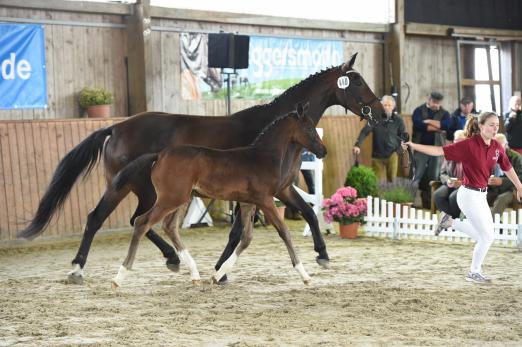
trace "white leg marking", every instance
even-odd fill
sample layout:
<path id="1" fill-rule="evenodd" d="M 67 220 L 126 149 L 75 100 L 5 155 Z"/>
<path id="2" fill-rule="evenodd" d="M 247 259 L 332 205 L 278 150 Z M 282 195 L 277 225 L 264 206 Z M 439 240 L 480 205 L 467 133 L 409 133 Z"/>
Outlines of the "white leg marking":
<path id="1" fill-rule="evenodd" d="M 234 251 L 230 257 L 224 262 L 220 268 L 216 273 L 213 278 L 217 281 L 218 281 L 226 274 L 232 269 L 238 258 L 238 257 L 235 251 Z"/>
<path id="2" fill-rule="evenodd" d="M 191 256 L 188 250 L 187 249 L 183 249 L 179 254 L 179 258 L 188 266 L 191 276 L 192 281 L 197 280 L 201 280 L 200 275 L 195 261 Z"/>
<path id="3" fill-rule="evenodd" d="M 80 266 L 79 264 L 74 264 L 74 266 L 72 270 L 68 272 L 68 276 L 69 275 L 83 276 L 83 270 Z"/>
<path id="4" fill-rule="evenodd" d="M 302 278 L 302 279 L 305 284 L 309 284 L 311 280 L 311 278 L 307 273 L 304 268 L 301 262 L 300 262 L 294 266 L 295 270 L 299 273 Z"/>
<path id="5" fill-rule="evenodd" d="M 117 274 L 113 279 L 113 281 L 117 286 L 121 286 L 123 282 L 123 280 L 127 277 L 130 272 L 130 270 L 129 270 L 122 265 L 121 265 Z"/>

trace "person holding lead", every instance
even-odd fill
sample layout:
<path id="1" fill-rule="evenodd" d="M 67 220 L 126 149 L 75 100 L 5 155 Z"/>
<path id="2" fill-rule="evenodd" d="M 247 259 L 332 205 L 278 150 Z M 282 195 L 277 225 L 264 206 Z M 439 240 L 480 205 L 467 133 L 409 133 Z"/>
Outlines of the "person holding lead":
<path id="1" fill-rule="evenodd" d="M 466 220 L 455 219 L 442 211 L 439 216 L 439 222 L 435 231 L 436 236 L 443 230 L 451 227 L 467 234 L 476 242 L 474 249 L 470 270 L 465 278 L 468 282 L 487 283 L 492 280 L 482 274 L 482 263 L 494 239 L 494 228 L 492 216 L 486 198 L 489 178 L 494 167 L 498 163 L 500 167 L 515 186 L 518 200 L 522 199 L 522 184 L 511 165 L 503 147 L 494 138 L 499 129 L 499 116 L 493 112 L 484 112 L 479 115 L 478 122 L 480 133 L 462 141 L 444 146 L 435 146 L 418 144 L 410 141 L 402 144 L 404 148 L 408 146 L 415 151 L 434 156 L 443 156 L 448 160 L 462 162 L 464 176 L 462 184 L 457 193 L 457 204 L 466 217 Z"/>

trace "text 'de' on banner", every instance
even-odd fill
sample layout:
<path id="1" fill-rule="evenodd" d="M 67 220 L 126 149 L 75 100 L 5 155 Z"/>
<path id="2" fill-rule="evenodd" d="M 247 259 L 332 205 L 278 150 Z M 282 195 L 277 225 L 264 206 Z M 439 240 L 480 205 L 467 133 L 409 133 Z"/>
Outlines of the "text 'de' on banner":
<path id="1" fill-rule="evenodd" d="M 4 24 L 0 23 L 0 109 L 41 108 L 47 108 L 45 52 L 44 30 L 42 25 L 16 24 Z"/>

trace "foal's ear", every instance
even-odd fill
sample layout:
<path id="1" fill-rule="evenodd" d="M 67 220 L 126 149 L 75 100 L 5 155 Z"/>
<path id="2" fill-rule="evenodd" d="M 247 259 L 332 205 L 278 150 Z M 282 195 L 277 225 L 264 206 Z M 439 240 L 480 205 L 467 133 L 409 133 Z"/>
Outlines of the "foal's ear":
<path id="1" fill-rule="evenodd" d="M 358 52 L 357 52 L 353 54 L 348 62 L 343 64 L 341 68 L 343 74 L 352 69 L 357 56 Z"/>

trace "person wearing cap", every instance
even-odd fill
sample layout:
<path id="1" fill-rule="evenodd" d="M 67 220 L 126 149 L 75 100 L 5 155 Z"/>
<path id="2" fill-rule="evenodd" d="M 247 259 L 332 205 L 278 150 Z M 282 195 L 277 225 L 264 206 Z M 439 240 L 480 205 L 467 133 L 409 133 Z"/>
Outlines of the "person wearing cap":
<path id="1" fill-rule="evenodd" d="M 508 143 L 509 147 L 514 150 L 521 154 L 522 154 L 522 115 L 521 96 L 511 96 L 509 103 L 510 111 L 505 114 L 505 126 Z"/>
<path id="2" fill-rule="evenodd" d="M 357 156 L 360 152 L 360 146 L 371 131 L 373 133 L 372 150 L 372 158 L 371 165 L 378 179 L 382 182 L 393 182 L 397 175 L 399 159 L 397 151 L 401 149 L 401 138 L 406 131 L 404 120 L 398 113 L 394 111 L 395 107 L 395 99 L 391 96 L 385 95 L 381 98 L 381 102 L 385 111 L 385 118 L 383 123 L 376 126 L 372 126 L 367 123 L 361 130 L 352 151 Z"/>
<path id="3" fill-rule="evenodd" d="M 477 119 L 480 133 L 461 141 L 443 146 L 431 146 L 411 142 L 403 143 L 404 149 L 408 146 L 414 150 L 432 156 L 443 156 L 447 159 L 462 163 L 462 167 L 464 174 L 462 185 L 457 192 L 457 204 L 466 217 L 464 220 L 454 219 L 444 212 L 440 212 L 438 225 L 435 230 L 435 235 L 439 235 L 441 231 L 451 227 L 466 234 L 476 242 L 473 253 L 472 262 L 469 271 L 465 277 L 466 281 L 478 283 L 487 283 L 492 281 L 482 273 L 482 263 L 494 239 L 494 227 L 492 215 L 487 202 L 488 181 L 494 167 L 497 163 L 515 187 L 518 199 L 522 199 L 522 183 L 514 170 L 502 145 L 494 139 L 499 127 L 499 116 L 494 112 L 482 112 Z"/>
<path id="4" fill-rule="evenodd" d="M 463 129 L 468 117 L 472 115 L 477 113 L 474 107 L 474 103 L 472 98 L 468 97 L 464 97 L 460 100 L 459 107 L 451 115 L 449 119 L 448 125 L 448 129 L 446 135 L 446 139 L 449 141 L 454 141 L 454 133 L 458 130 Z"/>
<path id="5" fill-rule="evenodd" d="M 416 144 L 441 146 L 445 144 L 446 132 L 448 130 L 450 114 L 440 105 L 444 95 L 438 92 L 432 92 L 426 102 L 415 109 L 412 115 L 413 129 L 412 142 Z M 412 184 L 412 189 L 415 190 L 416 196 L 413 206 L 420 207 L 422 205 L 420 196 L 419 183 L 426 172 L 428 181 L 438 180 L 442 160 L 442 156 L 430 156 L 420 152 L 414 152 L 415 169 Z"/>

